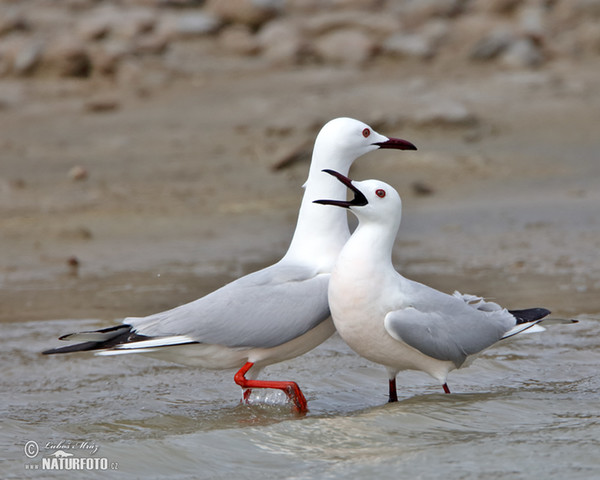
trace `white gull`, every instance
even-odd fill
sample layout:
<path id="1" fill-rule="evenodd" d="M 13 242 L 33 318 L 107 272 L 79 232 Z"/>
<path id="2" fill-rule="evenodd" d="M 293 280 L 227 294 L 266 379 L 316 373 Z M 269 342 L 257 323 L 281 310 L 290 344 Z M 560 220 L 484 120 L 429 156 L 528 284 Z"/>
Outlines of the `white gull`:
<path id="1" fill-rule="evenodd" d="M 543 308 L 510 311 L 497 304 L 473 295 L 464 295 L 457 292 L 449 295 L 404 277 L 395 270 L 392 263 L 392 248 L 400 225 L 402 203 L 397 191 L 388 184 L 375 180 L 355 182 L 339 172 L 325 170 L 354 192 L 354 200 L 318 199 L 315 203 L 347 208 L 360 220 L 357 228 L 342 250 L 330 279 L 328 295 L 332 318 L 337 330 L 346 343 L 360 355 L 387 368 L 389 379 L 389 402 L 397 401 L 396 376 L 400 370 L 419 370 L 427 373 L 439 381 L 446 393 L 451 393 L 446 383 L 449 372 L 466 365 L 479 353 L 497 342 L 522 332 L 544 331 L 543 327 L 536 325 L 551 312 Z"/>

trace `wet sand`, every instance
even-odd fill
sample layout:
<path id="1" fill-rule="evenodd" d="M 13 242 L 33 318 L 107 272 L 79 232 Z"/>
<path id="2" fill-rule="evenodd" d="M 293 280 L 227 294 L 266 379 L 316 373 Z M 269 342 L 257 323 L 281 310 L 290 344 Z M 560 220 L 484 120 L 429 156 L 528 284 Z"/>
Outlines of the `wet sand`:
<path id="1" fill-rule="evenodd" d="M 254 71 L 237 76 L 213 73 L 193 81 L 179 80 L 149 98 L 124 97 L 123 106 L 115 112 L 91 113 L 82 108 L 86 93 L 76 82 L 59 95 L 34 83 L 24 87 L 28 93 L 20 108 L 0 112 L 0 143 L 3 148 L 0 217 L 2 221 L 0 268 L 1 321 L 88 317 L 109 320 L 127 315 L 142 315 L 195 298 L 214 286 L 277 259 L 288 247 L 307 170 L 311 144 L 321 125 L 334 116 L 350 115 L 370 123 L 385 135 L 405 137 L 420 147 L 418 152 L 375 152 L 357 162 L 351 173 L 356 179 L 380 178 L 398 187 L 404 200 L 404 216 L 396 251 L 396 264 L 409 276 L 426 279 L 440 289 L 470 289 L 479 294 L 496 295 L 485 283 L 507 285 L 502 301 L 513 303 L 511 296 L 542 289 L 553 304 L 548 307 L 571 315 L 598 309 L 593 298 L 600 287 L 598 192 L 598 135 L 600 92 L 594 80 L 598 65 L 557 64 L 540 72 L 479 70 L 449 72 L 443 79 L 435 68 L 418 65 L 406 72 L 384 62 L 364 71 L 320 68 L 283 71 Z M 467 124 L 418 125 L 415 118 L 425 110 L 450 101 L 465 104 L 477 121 Z M 84 166 L 90 177 L 75 182 L 67 176 L 73 166 Z M 271 168 L 298 151 L 300 160 L 279 171 Z M 73 256 L 80 262 L 76 277 L 67 262 Z M 480 273 L 474 284 L 462 273 L 472 270 Z M 415 182 L 431 190 L 431 195 L 420 195 Z"/>

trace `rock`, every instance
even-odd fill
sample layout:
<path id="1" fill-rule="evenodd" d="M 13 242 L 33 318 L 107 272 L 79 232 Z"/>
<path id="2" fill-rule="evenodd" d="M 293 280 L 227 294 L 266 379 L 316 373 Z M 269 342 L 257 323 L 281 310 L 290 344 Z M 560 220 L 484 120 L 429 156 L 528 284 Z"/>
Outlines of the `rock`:
<path id="1" fill-rule="evenodd" d="M 79 273 L 80 262 L 78 258 L 73 255 L 68 258 L 66 262 L 67 264 L 67 271 L 69 275 L 77 277 Z"/>
<path id="2" fill-rule="evenodd" d="M 368 34 L 374 38 L 383 39 L 401 30 L 402 25 L 397 16 L 384 12 L 375 12 L 377 13 L 358 11 L 332 11 L 309 16 L 303 23 L 303 28 L 309 35 L 318 36 L 340 29 L 353 29 L 360 30 Z"/>
<path id="3" fill-rule="evenodd" d="M 578 50 L 596 54 L 600 53 L 600 29 L 597 21 L 591 20 L 581 23 L 573 35 L 574 36 L 579 47 Z"/>
<path id="4" fill-rule="evenodd" d="M 519 29 L 521 33 L 529 37 L 537 39 L 543 39 L 545 32 L 545 16 L 543 8 L 540 6 L 537 5 L 533 6 L 526 6 L 520 11 L 518 16 L 519 24 Z"/>
<path id="5" fill-rule="evenodd" d="M 248 26 L 240 24 L 224 29 L 219 36 L 219 44 L 226 52 L 242 55 L 255 55 L 259 50 L 259 43 Z"/>
<path id="6" fill-rule="evenodd" d="M 71 168 L 68 173 L 68 177 L 72 180 L 75 181 L 79 181 L 86 180 L 88 177 L 88 170 L 83 167 L 79 165 L 78 165 Z"/>
<path id="7" fill-rule="evenodd" d="M 430 196 L 434 194 L 435 190 L 429 185 L 423 181 L 418 180 L 411 182 L 411 190 L 415 196 Z"/>
<path id="8" fill-rule="evenodd" d="M 418 34 L 410 34 L 398 33 L 388 38 L 382 45 L 382 52 L 388 54 L 400 57 L 409 57 L 423 59 L 431 58 L 436 53 L 432 43 L 424 35 Z"/>
<path id="9" fill-rule="evenodd" d="M 138 9 L 126 10 L 126 9 L 121 12 L 121 18 L 115 29 L 117 34 L 125 38 L 130 39 L 136 38 L 137 36 L 150 33 L 155 29 L 158 21 L 157 13 L 153 9 L 137 8 Z"/>
<path id="10" fill-rule="evenodd" d="M 29 29 L 29 25 L 25 17 L 19 8 L 10 8 L 4 9 L 0 11 L 0 36 L 16 31 L 24 31 Z"/>
<path id="11" fill-rule="evenodd" d="M 557 5 L 557 13 L 560 18 L 567 21 L 570 21 L 586 19 L 600 19 L 600 0 L 564 0 Z"/>
<path id="12" fill-rule="evenodd" d="M 58 237 L 64 240 L 73 241 L 90 241 L 93 237 L 91 230 L 83 226 L 78 226 L 80 227 L 64 228 L 58 231 Z"/>
<path id="13" fill-rule="evenodd" d="M 463 104 L 458 102 L 445 100 L 434 100 L 421 110 L 417 110 L 413 119 L 415 124 L 419 126 L 458 127 L 472 126 L 478 123 L 477 117 Z"/>
<path id="14" fill-rule="evenodd" d="M 89 112 L 98 113 L 108 112 L 117 110 L 120 106 L 118 99 L 109 95 L 95 96 L 87 100 L 84 105 L 84 109 Z M 74 167 L 69 173 L 69 177 L 75 177 L 82 173 L 82 167 Z M 87 172 L 85 172 L 85 176 L 87 177 Z M 72 179 L 78 179 L 77 177 Z"/>
<path id="15" fill-rule="evenodd" d="M 305 141 L 300 144 L 293 147 L 284 153 L 280 155 L 278 159 L 273 163 L 272 163 L 270 168 L 274 171 L 284 170 L 301 161 L 310 161 L 312 149 L 312 142 Z"/>
<path id="16" fill-rule="evenodd" d="M 294 64 L 299 62 L 309 53 L 309 47 L 298 25 L 294 22 L 284 19 L 279 20 L 274 20 L 266 24 L 257 35 L 256 39 L 264 57 L 276 64 Z"/>
<path id="17" fill-rule="evenodd" d="M 18 51 L 14 60 L 13 69 L 14 73 L 21 76 L 32 74 L 39 65 L 42 58 L 43 48 L 42 42 L 34 41 L 25 45 Z"/>
<path id="18" fill-rule="evenodd" d="M 168 40 L 166 35 L 162 34 L 154 34 L 150 34 L 141 36 L 134 41 L 133 46 L 133 50 L 136 54 L 159 55 L 165 52 L 168 45 Z"/>
<path id="19" fill-rule="evenodd" d="M 282 11 L 285 3 L 284 0 L 229 0 L 225 1 L 219 0 L 207 0 L 205 7 L 207 12 L 216 16 L 226 23 L 238 23 L 246 25 L 252 28 L 257 28 L 279 15 Z"/>
<path id="20" fill-rule="evenodd" d="M 522 38 L 511 44 L 501 58 L 502 63 L 506 66 L 515 68 L 530 67 L 536 67 L 543 63 L 544 57 L 537 45 L 529 38 Z"/>
<path id="21" fill-rule="evenodd" d="M 56 70 L 59 76 L 66 77 L 88 77 L 92 69 L 92 65 L 90 57 L 85 47 L 79 40 L 74 37 L 64 37 L 48 47 L 47 56 L 47 60 L 51 67 Z"/>
<path id="22" fill-rule="evenodd" d="M 89 54 L 93 67 L 93 71 L 102 75 L 113 75 L 117 72 L 120 62 L 128 53 L 132 53 L 130 46 L 122 41 L 114 40 L 116 41 L 104 42 L 101 46 L 97 45 L 89 47 Z"/>
<path id="23" fill-rule="evenodd" d="M 325 35 L 318 39 L 314 45 L 315 51 L 318 57 L 325 62 L 342 63 L 346 64 L 359 65 L 364 63 L 372 57 L 375 51 L 375 44 L 366 34 L 358 30 L 352 29 L 341 29 Z"/>
<path id="24" fill-rule="evenodd" d="M 167 24 L 166 31 L 176 37 L 182 38 L 202 36 L 213 34 L 219 30 L 223 23 L 221 19 L 214 14 L 203 12 L 191 12 L 172 18 Z"/>
<path id="25" fill-rule="evenodd" d="M 516 41 L 516 39 L 513 33 L 504 29 L 499 29 L 491 33 L 477 42 L 469 53 L 469 59 L 476 61 L 486 61 L 491 60 L 497 57 L 507 49 Z"/>
<path id="26" fill-rule="evenodd" d="M 105 38 L 109 33 L 113 24 L 107 15 L 93 15 L 95 16 L 84 17 L 77 26 L 77 31 L 80 38 L 85 41 L 96 41 Z"/>
<path id="27" fill-rule="evenodd" d="M 438 17 L 447 18 L 452 17 L 460 13 L 463 7 L 463 0 L 406 0 L 396 4 L 395 9 L 404 23 L 403 24 L 412 28 L 421 25 L 434 18 Z"/>
<path id="28" fill-rule="evenodd" d="M 521 0 L 474 0 L 470 6 L 473 11 L 480 12 L 507 15 L 513 13 L 524 2 Z"/>

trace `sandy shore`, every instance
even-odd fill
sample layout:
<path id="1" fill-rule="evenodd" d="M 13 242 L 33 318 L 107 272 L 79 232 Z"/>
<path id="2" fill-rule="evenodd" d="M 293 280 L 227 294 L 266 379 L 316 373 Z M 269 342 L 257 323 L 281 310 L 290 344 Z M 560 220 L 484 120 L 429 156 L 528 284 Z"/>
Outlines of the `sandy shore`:
<path id="1" fill-rule="evenodd" d="M 353 116 L 369 123 L 382 134 L 409 139 L 419 147 L 419 152 L 375 152 L 360 160 L 350 172 L 355 179 L 379 178 L 398 187 L 404 200 L 404 216 L 396 251 L 396 264 L 405 274 L 447 291 L 458 289 L 489 296 L 516 308 L 540 304 L 566 315 L 597 312 L 600 287 L 600 193 L 597 182 L 600 177 L 600 88 L 597 81 L 598 60 L 585 63 L 556 62 L 537 72 L 483 67 L 447 69 L 435 64 L 379 61 L 363 69 L 310 66 L 270 69 L 255 59 L 224 68 L 207 68 L 201 75 L 169 79 L 151 92 L 134 92 L 77 80 L 4 80 L 0 92 L 19 101 L 0 110 L 0 248 L 0 321 L 70 318 L 99 318 L 108 321 L 128 315 L 144 315 L 191 300 L 232 279 L 281 257 L 291 239 L 313 139 L 323 123 L 336 116 Z M 89 106 L 90 97 L 99 93 L 117 100 L 117 108 L 99 112 Z M 75 165 L 87 171 L 86 179 L 73 180 Z M 80 266 L 75 270 L 68 262 L 75 257 Z"/>

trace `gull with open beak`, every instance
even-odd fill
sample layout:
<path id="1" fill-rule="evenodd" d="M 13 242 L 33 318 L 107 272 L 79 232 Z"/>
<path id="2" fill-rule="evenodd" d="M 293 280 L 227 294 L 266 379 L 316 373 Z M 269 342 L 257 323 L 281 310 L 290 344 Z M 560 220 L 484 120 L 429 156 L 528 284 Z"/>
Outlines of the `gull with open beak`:
<path id="1" fill-rule="evenodd" d="M 359 220 L 358 226 L 342 250 L 330 279 L 328 295 L 332 318 L 339 334 L 353 350 L 367 359 L 386 366 L 389 376 L 389 402 L 397 401 L 396 376 L 400 370 L 419 370 L 427 373 L 439 381 L 446 393 L 450 393 L 446 380 L 450 371 L 467 365 L 474 355 L 502 340 L 523 332 L 544 331 L 538 324 L 551 312 L 543 308 L 533 308 L 522 310 L 508 310 L 474 295 L 464 295 L 457 292 L 449 295 L 404 277 L 395 270 L 392 263 L 392 248 L 400 225 L 402 203 L 397 191 L 388 184 L 375 180 L 356 182 L 336 171 L 324 170 L 354 193 L 353 200 L 319 199 L 315 203 L 349 209 Z"/>

